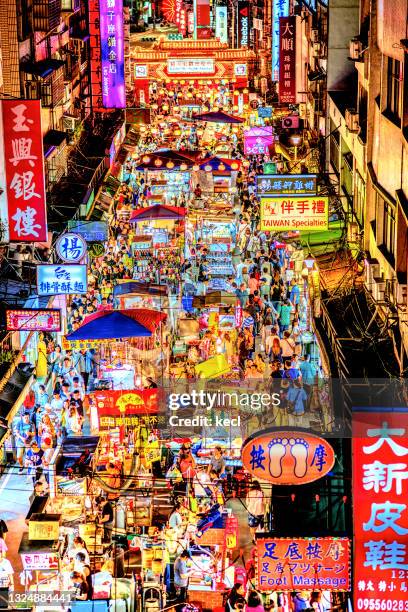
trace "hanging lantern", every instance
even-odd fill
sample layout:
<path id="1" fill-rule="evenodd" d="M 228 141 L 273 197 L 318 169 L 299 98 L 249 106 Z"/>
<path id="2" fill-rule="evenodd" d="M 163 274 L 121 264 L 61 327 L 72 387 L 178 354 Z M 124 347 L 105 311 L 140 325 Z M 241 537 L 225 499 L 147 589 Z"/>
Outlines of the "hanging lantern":
<path id="1" fill-rule="evenodd" d="M 162 162 L 163 163 L 161 159 L 156 159 L 154 162 L 155 166 L 159 167 L 162 166 Z"/>
<path id="2" fill-rule="evenodd" d="M 150 156 L 144 155 L 146 156 L 143 156 L 142 160 L 144 164 L 148 164 L 151 160 Z"/>
<path id="3" fill-rule="evenodd" d="M 170 107 L 166 104 L 163 104 L 162 106 L 162 110 L 167 111 L 169 108 Z"/>
<path id="4" fill-rule="evenodd" d="M 212 109 L 213 112 L 216 112 L 220 109 L 216 106 L 214 106 Z"/>
<path id="5" fill-rule="evenodd" d="M 151 107 L 153 110 L 157 110 L 158 108 L 158 104 L 155 103 L 151 105 Z"/>
<path id="6" fill-rule="evenodd" d="M 208 80 L 207 83 L 208 85 L 212 85 L 212 81 L 210 80 Z"/>
<path id="7" fill-rule="evenodd" d="M 160 95 L 164 95 L 166 93 L 164 89 L 160 89 L 159 92 Z"/>
<path id="8" fill-rule="evenodd" d="M 233 108 L 234 111 L 238 111 L 239 109 L 238 105 L 234 105 Z"/>
<path id="9" fill-rule="evenodd" d="M 166 168 L 170 169 L 170 170 L 174 168 L 175 166 L 175 165 L 172 161 L 168 161 L 166 164 Z"/>
<path id="10" fill-rule="evenodd" d="M 243 91 L 244 94 L 248 94 L 249 92 L 250 91 L 246 88 L 244 88 Z"/>
<path id="11" fill-rule="evenodd" d="M 238 96 L 240 92 L 238 90 L 234 90 L 233 94 L 236 96 Z"/>
<path id="12" fill-rule="evenodd" d="M 194 85 L 194 80 L 190 80 L 189 83 L 190 85 Z"/>
<path id="13" fill-rule="evenodd" d="M 173 97 L 175 92 L 171 90 L 171 91 L 168 92 L 168 96 Z"/>
<path id="14" fill-rule="evenodd" d="M 173 106 L 173 111 L 174 113 L 178 113 L 180 110 L 181 109 L 177 106 Z"/>
<path id="15" fill-rule="evenodd" d="M 153 135 L 158 133 L 158 129 L 153 127 L 152 129 L 151 127 L 151 134 Z"/>
<path id="16" fill-rule="evenodd" d="M 221 162 L 218 167 L 218 170 L 222 172 L 225 171 L 226 167 L 222 162 Z"/>
<path id="17" fill-rule="evenodd" d="M 234 133 L 238 133 L 239 129 L 239 128 L 235 126 L 233 127 L 232 128 L 232 132 Z"/>
<path id="18" fill-rule="evenodd" d="M 193 98 L 193 94 L 190 92 L 189 91 L 186 95 L 186 97 L 190 99 Z"/>
<path id="19" fill-rule="evenodd" d="M 174 129 L 174 134 L 175 136 L 179 136 L 181 135 L 181 131 L 180 129 L 176 129 L 175 131 Z"/>
<path id="20" fill-rule="evenodd" d="M 183 95 L 183 93 L 182 92 L 178 92 L 177 95 L 177 97 L 182 97 Z"/>
<path id="21" fill-rule="evenodd" d="M 195 164 L 194 164 L 192 168 L 192 170 L 196 172 L 200 170 L 200 169 L 199 165 Z"/>
<path id="22" fill-rule="evenodd" d="M 180 170 L 182 171 L 186 171 L 188 168 L 187 164 L 183 162 L 184 163 L 180 164 Z"/>
<path id="23" fill-rule="evenodd" d="M 208 164 L 204 167 L 204 170 L 207 172 L 212 172 L 212 166 Z"/>
<path id="24" fill-rule="evenodd" d="M 238 170 L 239 166 L 240 165 L 236 162 L 232 162 L 231 165 L 231 169 L 234 170 Z"/>
<path id="25" fill-rule="evenodd" d="M 146 126 L 142 125 L 140 125 L 139 129 L 142 133 L 146 131 Z"/>
<path id="26" fill-rule="evenodd" d="M 185 83 L 185 80 L 181 80 L 180 83 L 182 85 L 186 84 Z"/>

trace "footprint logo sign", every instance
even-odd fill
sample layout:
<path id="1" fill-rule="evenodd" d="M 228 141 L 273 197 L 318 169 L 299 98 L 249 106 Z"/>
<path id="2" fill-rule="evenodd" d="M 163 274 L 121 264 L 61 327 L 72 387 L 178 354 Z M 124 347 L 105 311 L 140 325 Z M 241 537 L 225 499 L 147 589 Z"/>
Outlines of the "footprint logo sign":
<path id="1" fill-rule="evenodd" d="M 252 436 L 246 440 L 242 449 L 242 459 L 244 467 L 258 479 L 271 482 L 275 484 L 303 484 L 317 480 L 325 476 L 333 467 L 335 460 L 335 455 L 332 447 L 326 440 L 305 430 L 285 430 L 269 429 Z"/>

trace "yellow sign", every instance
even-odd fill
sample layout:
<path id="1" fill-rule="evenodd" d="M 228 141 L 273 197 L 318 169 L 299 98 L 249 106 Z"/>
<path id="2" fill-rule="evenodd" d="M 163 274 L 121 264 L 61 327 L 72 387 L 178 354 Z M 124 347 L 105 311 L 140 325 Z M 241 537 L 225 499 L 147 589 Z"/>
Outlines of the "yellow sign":
<path id="1" fill-rule="evenodd" d="M 231 367 L 228 362 L 225 354 L 222 353 L 212 357 L 205 361 L 195 366 L 195 370 L 196 374 L 199 378 L 207 379 L 216 378 L 225 375 L 231 371 Z"/>
<path id="2" fill-rule="evenodd" d="M 314 196 L 282 196 L 280 197 L 267 197 L 261 198 L 261 208 L 260 212 L 261 230 L 266 231 L 323 231 L 328 229 L 328 216 L 329 202 L 328 197 Z"/>
<path id="3" fill-rule="evenodd" d="M 59 521 L 29 521 L 29 540 L 37 540 L 46 541 L 57 540 L 59 537 Z"/>

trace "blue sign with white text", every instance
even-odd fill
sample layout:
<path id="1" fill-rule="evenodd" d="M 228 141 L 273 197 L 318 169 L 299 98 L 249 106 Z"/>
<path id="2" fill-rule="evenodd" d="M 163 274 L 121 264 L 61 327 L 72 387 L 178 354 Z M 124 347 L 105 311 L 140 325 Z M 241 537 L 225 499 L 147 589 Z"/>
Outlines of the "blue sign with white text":
<path id="1" fill-rule="evenodd" d="M 39 296 L 56 295 L 83 294 L 87 292 L 87 265 L 65 264 L 56 265 L 48 264 L 37 265 L 37 290 Z"/>

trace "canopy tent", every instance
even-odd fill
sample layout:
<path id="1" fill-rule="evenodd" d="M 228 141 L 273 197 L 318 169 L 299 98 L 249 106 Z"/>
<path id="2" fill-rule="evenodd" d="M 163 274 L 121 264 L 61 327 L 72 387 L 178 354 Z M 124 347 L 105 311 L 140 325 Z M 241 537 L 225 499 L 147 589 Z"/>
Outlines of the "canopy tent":
<path id="1" fill-rule="evenodd" d="M 162 321 L 166 319 L 166 314 L 159 311 L 141 308 L 137 309 L 105 311 L 100 311 L 92 314 L 87 317 L 79 328 L 67 336 L 67 340 L 71 341 L 80 340 L 98 340 L 120 338 L 143 337 L 150 337 L 154 331 Z"/>
<path id="2" fill-rule="evenodd" d="M 139 222 L 149 220 L 175 220 L 183 218 L 186 214 L 186 209 L 179 207 L 168 206 L 160 204 L 157 204 L 146 208 L 138 209 L 134 211 L 129 219 L 129 222 Z"/>
<path id="3" fill-rule="evenodd" d="M 192 120 L 211 122 L 215 123 L 219 123 L 240 124 L 244 122 L 242 118 L 228 114 L 223 111 L 211 111 L 203 113 L 197 114 L 192 116 Z"/>

